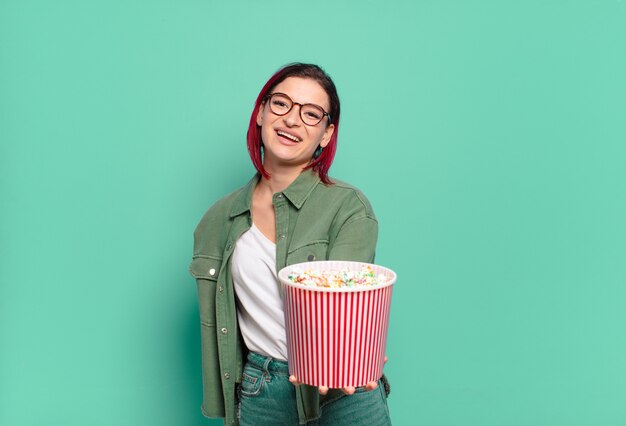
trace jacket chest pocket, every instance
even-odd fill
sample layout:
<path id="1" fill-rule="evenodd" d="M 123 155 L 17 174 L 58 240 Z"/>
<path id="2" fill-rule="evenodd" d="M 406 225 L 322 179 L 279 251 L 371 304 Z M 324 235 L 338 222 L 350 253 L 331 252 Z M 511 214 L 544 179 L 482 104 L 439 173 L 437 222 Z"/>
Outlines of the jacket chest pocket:
<path id="1" fill-rule="evenodd" d="M 305 262 L 327 260 L 329 243 L 328 240 L 316 240 L 297 247 L 288 251 L 286 264 L 288 265 Z"/>
<path id="2" fill-rule="evenodd" d="M 217 281 L 219 276 L 222 259 L 215 257 L 193 257 L 189 270 L 191 274 L 196 280 L 198 291 L 201 324 L 209 326 L 215 326 L 216 320 L 215 302 Z"/>

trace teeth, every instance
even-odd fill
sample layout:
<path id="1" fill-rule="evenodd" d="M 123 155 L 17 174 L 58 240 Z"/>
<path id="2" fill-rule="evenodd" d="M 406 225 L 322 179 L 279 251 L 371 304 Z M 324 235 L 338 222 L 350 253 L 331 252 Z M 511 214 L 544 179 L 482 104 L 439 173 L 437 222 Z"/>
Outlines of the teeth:
<path id="1" fill-rule="evenodd" d="M 301 140 L 295 136 L 292 135 L 281 131 L 276 132 L 280 135 L 285 137 L 289 139 L 295 141 L 293 142 L 298 142 Z"/>

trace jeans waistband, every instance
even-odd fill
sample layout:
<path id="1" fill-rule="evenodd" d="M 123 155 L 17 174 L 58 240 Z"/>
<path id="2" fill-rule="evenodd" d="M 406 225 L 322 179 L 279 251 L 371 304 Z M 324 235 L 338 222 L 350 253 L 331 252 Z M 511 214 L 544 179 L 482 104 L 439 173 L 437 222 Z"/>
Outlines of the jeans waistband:
<path id="1" fill-rule="evenodd" d="M 253 352 L 249 352 L 247 358 L 247 362 L 255 366 L 260 369 L 266 370 L 270 372 L 285 374 L 289 373 L 288 367 L 288 363 L 284 361 L 277 360 L 270 357 L 266 356 Z"/>

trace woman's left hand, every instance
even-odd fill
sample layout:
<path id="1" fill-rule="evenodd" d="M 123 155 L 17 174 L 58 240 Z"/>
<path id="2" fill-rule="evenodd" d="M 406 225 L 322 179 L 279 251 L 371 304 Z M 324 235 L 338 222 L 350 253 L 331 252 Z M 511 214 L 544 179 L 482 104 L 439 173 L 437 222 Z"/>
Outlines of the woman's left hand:
<path id="1" fill-rule="evenodd" d="M 378 385 L 378 381 L 370 381 L 365 386 L 366 391 L 371 391 L 377 389 Z M 355 387 L 350 386 L 348 387 L 339 388 L 344 394 L 348 395 L 352 395 L 355 391 Z M 289 381 L 296 386 L 303 384 L 298 381 L 297 377 L 293 375 L 289 376 Z M 319 386 L 318 390 L 321 395 L 326 395 L 330 389 L 327 386 Z M 389 359 L 385 356 L 384 362 L 386 363 Z"/>

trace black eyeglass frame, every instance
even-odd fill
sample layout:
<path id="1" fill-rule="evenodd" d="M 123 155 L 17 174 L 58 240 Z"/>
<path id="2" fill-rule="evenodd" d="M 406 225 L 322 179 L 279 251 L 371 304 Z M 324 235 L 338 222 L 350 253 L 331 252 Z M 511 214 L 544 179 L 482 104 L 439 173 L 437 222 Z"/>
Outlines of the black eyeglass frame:
<path id="1" fill-rule="evenodd" d="M 293 101 L 287 94 L 280 92 L 275 92 L 266 95 L 263 99 L 264 103 L 271 99 L 275 95 L 280 95 L 284 96 L 291 101 L 291 107 L 285 113 L 281 114 L 275 112 L 272 108 L 270 102 L 269 106 L 272 113 L 279 116 L 283 116 L 289 114 L 295 104 L 300 106 L 299 114 L 301 119 L 304 124 L 312 127 L 318 125 L 324 119 L 324 115 L 328 117 L 328 125 L 332 124 L 331 115 L 327 112 L 320 106 L 316 104 L 308 103 L 304 104 Z M 320 109 L 323 113 L 322 116 L 318 122 L 314 124 L 307 124 L 302 116 L 302 108 L 308 105 L 313 106 Z"/>

